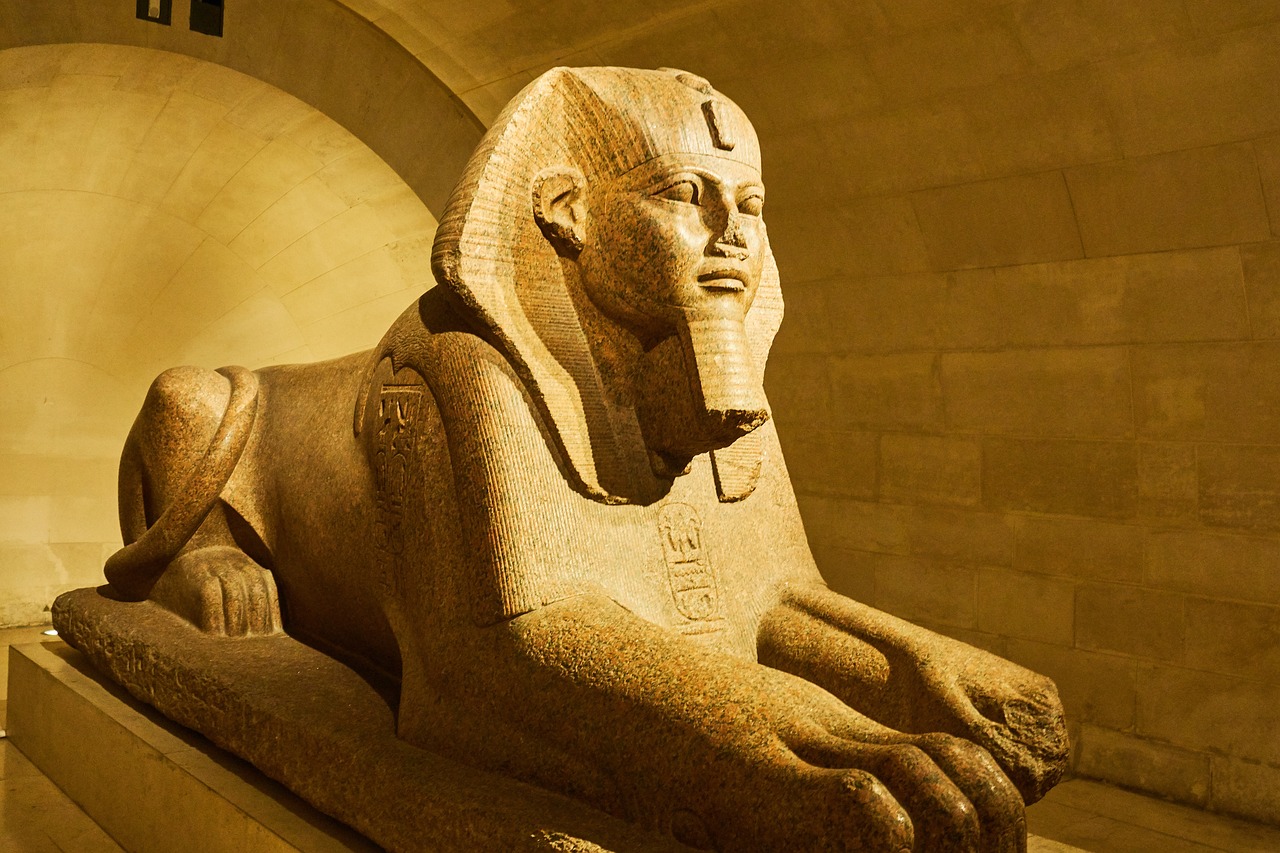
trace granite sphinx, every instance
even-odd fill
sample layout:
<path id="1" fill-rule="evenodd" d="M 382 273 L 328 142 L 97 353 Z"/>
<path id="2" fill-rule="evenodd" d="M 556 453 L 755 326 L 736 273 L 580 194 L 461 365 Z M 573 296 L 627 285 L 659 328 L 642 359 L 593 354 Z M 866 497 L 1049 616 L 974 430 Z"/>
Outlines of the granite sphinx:
<path id="1" fill-rule="evenodd" d="M 213 650 L 284 632 L 359 672 L 393 704 L 395 735 L 409 746 L 559 793 L 695 848 L 725 850 L 1013 851 L 1026 849 L 1024 805 L 1041 797 L 1064 773 L 1068 745 L 1057 691 L 1049 679 L 831 592 L 815 569 L 763 389 L 763 367 L 784 311 L 778 272 L 767 238 L 758 138 L 742 110 L 698 76 L 674 69 L 553 68 L 514 98 L 480 143 L 443 214 L 431 257 L 438 284 L 402 314 L 374 350 L 323 363 L 265 368 L 171 369 L 154 381 L 122 455 L 119 513 L 126 546 L 106 563 L 107 587 L 60 598 L 54 618 L 66 638 L 127 684 L 136 685 L 138 664 L 112 665 L 111 620 L 95 618 L 91 593 L 116 608 L 163 608 Z M 235 750 L 237 742 L 207 722 L 204 733 Z M 163 707 L 154 681 L 133 691 Z"/>

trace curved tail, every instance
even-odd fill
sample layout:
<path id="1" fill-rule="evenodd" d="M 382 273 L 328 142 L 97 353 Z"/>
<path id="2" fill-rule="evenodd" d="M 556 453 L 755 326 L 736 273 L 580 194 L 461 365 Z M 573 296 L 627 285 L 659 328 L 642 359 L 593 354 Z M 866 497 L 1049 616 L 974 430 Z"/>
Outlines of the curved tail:
<path id="1" fill-rule="evenodd" d="M 148 529 L 106 561 L 105 574 L 110 585 L 125 598 L 136 601 L 146 598 L 152 586 L 166 567 L 195 533 L 213 508 L 235 469 L 251 433 L 257 415 L 259 386 L 257 376 L 244 367 L 223 367 L 216 371 L 231 381 L 230 399 L 216 433 L 180 491 L 181 499 L 173 501 Z M 122 522 L 127 514 L 122 506 Z"/>

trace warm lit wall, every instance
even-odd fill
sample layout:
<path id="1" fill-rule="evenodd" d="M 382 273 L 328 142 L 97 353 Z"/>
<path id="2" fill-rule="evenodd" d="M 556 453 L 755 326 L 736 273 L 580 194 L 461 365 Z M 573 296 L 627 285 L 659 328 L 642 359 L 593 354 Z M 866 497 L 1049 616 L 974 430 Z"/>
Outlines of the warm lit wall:
<path id="1" fill-rule="evenodd" d="M 1030 0 L 944 14 L 950 3 L 914 3 L 848 20 L 839 53 L 792 68 L 786 80 L 797 89 L 790 127 L 768 127 L 770 226 L 785 277 L 789 311 L 768 382 L 811 540 L 833 587 L 1002 654 L 1057 678 L 1071 718 L 1078 771 L 1218 809 L 1280 821 L 1280 342 L 1280 4 L 1183 2 L 1104 3 Z M 837 98 L 828 68 L 835 61 L 844 84 Z"/>
<path id="2" fill-rule="evenodd" d="M 413 116 L 439 101 L 424 82 L 402 103 L 367 80 L 398 80 L 414 70 L 397 59 L 375 62 L 382 36 L 393 37 L 485 122 L 529 79 L 552 64 L 677 65 L 704 75 L 748 110 L 760 130 L 769 195 L 766 212 L 789 306 L 767 381 L 815 553 L 833 587 L 1026 663 L 1057 678 L 1072 719 L 1080 771 L 1211 807 L 1280 821 L 1280 314 L 1280 5 L 1268 0 L 791 0 L 658 0 L 618 3 L 421 0 L 317 0 L 243 5 L 253 26 L 217 45 L 84 11 L 90 3 L 0 1 L 0 39 L 136 40 L 221 61 L 297 92 L 369 139 L 429 202 L 452 180 L 468 128 L 442 118 L 445 155 L 414 162 L 414 146 L 436 145 L 439 137 L 395 123 L 397 108 Z M 351 55 L 324 48 L 350 30 Z M 351 28 L 352 9 L 372 26 Z M 51 22 L 29 20 L 59 7 Z"/>
<path id="3" fill-rule="evenodd" d="M 103 557 L 120 544 L 115 507 L 115 468 L 125 436 L 151 379 L 168 366 L 310 361 L 371 347 L 389 324 L 431 281 L 427 257 L 436 222 L 410 188 L 374 153 L 332 120 L 280 90 L 221 66 L 170 53 L 116 45 L 57 45 L 0 50 L 0 352 L 0 625 L 41 622 L 54 595 L 67 588 L 101 583 Z"/>

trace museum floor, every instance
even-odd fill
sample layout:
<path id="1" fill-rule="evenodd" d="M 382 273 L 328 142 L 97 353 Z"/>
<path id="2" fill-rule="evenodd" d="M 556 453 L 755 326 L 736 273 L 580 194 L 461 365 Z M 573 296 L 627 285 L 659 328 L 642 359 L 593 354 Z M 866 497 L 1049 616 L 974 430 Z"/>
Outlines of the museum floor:
<path id="1" fill-rule="evenodd" d="M 1230 851 L 1234 853 L 1264 853 L 1280 850 L 1280 829 L 1220 817 L 1085 780 L 1073 780 L 1058 786 L 1045 800 L 1029 809 L 1029 829 L 1038 836 L 1095 853 L 1138 853 L 1151 850 L 1163 853 L 1203 853 L 1207 851 Z M 6 740 L 0 740 L 0 853 L 97 853 L 122 849 Z M 40 628 L 0 629 L 0 726 L 5 718 L 9 644 L 45 641 Z"/>

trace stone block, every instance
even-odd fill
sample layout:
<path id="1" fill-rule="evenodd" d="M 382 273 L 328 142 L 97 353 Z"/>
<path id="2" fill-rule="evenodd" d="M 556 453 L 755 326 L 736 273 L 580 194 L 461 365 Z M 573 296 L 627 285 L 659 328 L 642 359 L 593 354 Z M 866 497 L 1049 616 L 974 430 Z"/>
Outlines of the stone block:
<path id="1" fill-rule="evenodd" d="M 847 120 L 825 135 L 828 146 L 827 172 L 841 177 L 849 194 L 856 196 L 893 193 L 978 180 L 986 176 L 981 150 L 967 115 L 962 109 L 942 103 L 910 107 L 886 114 Z"/>
<path id="2" fill-rule="evenodd" d="M 965 106 L 983 153 L 988 174 L 993 177 L 1042 171 L 1074 165 L 1116 159 L 1121 153 L 1110 127 L 1100 89 L 1090 69 L 1083 68 L 1054 73 L 1008 79 L 953 95 L 953 101 Z"/>
<path id="3" fill-rule="evenodd" d="M 382 247 L 396 239 L 396 235 L 386 228 L 375 210 L 366 202 L 349 208 L 308 233 L 271 258 L 260 269 L 272 290 L 278 295 L 286 294 L 339 266 L 355 260 L 376 247 Z"/>
<path id="4" fill-rule="evenodd" d="M 1132 518 L 1137 512 L 1137 447 L 1130 442 L 1088 441 L 989 437 L 983 440 L 983 505 L 989 509 L 1012 510 L 1109 518 Z"/>
<path id="5" fill-rule="evenodd" d="M 798 499 L 809 540 L 814 546 L 833 546 L 852 551 L 863 551 L 905 555 L 911 553 L 906 514 L 910 511 L 905 507 L 833 497 L 807 495 L 800 492 Z"/>
<path id="6" fill-rule="evenodd" d="M 1081 727 L 1080 739 L 1076 746 L 1076 772 L 1081 775 L 1096 778 L 1203 807 L 1208 803 L 1210 791 L 1210 758 L 1207 754 L 1172 747 L 1101 727 L 1086 724 Z"/>
<path id="7" fill-rule="evenodd" d="M 1218 598 L 1228 598 L 1280 606 L 1280 545 L 1280 539 L 1196 531 L 1152 530 L 1147 535 L 1145 578 L 1148 585 Z"/>
<path id="8" fill-rule="evenodd" d="M 1010 566 L 1012 561 L 1014 533 L 1011 521 L 1002 515 L 940 506 L 904 506 L 829 496 L 800 494 L 800 509 L 813 547 L 833 547 L 853 551 L 909 556 L 969 566 Z"/>
<path id="9" fill-rule="evenodd" d="M 1186 600 L 1185 662 L 1188 667 L 1280 684 L 1280 607 L 1192 597 Z"/>
<path id="10" fill-rule="evenodd" d="M 1086 259 L 954 272 L 944 295 L 946 312 L 934 324 L 945 330 L 948 348 L 992 348 L 1225 339 L 1243 338 L 1248 334 L 1247 310 L 1240 286 L 1240 262 L 1235 247 Z"/>
<path id="11" fill-rule="evenodd" d="M 1252 336 L 1256 339 L 1280 339 L 1280 242 L 1266 242 L 1239 247 L 1240 259 L 1248 301 L 1249 314 Z M 1280 196 L 1276 196 L 1275 200 L 1268 203 L 1280 215 Z"/>
<path id="12" fill-rule="evenodd" d="M 122 196 L 147 204 L 159 203 L 173 182 L 186 166 L 191 152 L 198 148 L 229 111 L 225 105 L 181 91 L 172 94 L 148 131 L 126 172 L 117 192 Z M 226 232 L 211 232 L 222 236 Z M 235 236 L 232 232 L 227 239 Z"/>
<path id="13" fill-rule="evenodd" d="M 800 205 L 786 206 L 769 203 L 767 216 L 771 245 L 776 247 L 781 266 L 789 277 L 803 282 L 836 276 L 886 275 L 927 270 L 929 262 L 910 199 L 903 195 L 871 198 L 846 198 L 825 202 L 804 199 Z M 815 182 L 826 179 L 815 175 Z"/>
<path id="14" fill-rule="evenodd" d="M 902 618 L 910 620 L 917 619 L 964 628 L 976 628 L 976 609 L 975 604 L 976 570 L 935 560 L 891 555 L 874 555 L 875 606 Z"/>
<path id="15" fill-rule="evenodd" d="M 1241 443 L 1272 443 L 1280 432 L 1280 341 L 1190 344 L 1135 347 L 1132 356 L 1134 415 L 1139 436 L 1156 439 L 1210 441 Z"/>
<path id="16" fill-rule="evenodd" d="M 728 16 L 738 19 L 736 29 L 757 29 L 761 17 L 770 20 L 771 37 L 764 41 L 758 31 L 753 37 L 763 42 L 759 63 L 750 62 L 733 76 L 748 82 L 756 99 L 739 104 L 752 115 L 751 105 L 758 102 L 771 127 L 787 130 L 835 122 L 850 115 L 866 115 L 878 109 L 883 102 L 882 90 L 864 53 L 847 40 L 838 41 L 828 49 L 815 49 L 824 35 L 828 41 L 838 27 L 812 28 L 793 43 L 780 34 L 782 30 L 803 23 L 814 24 L 819 16 L 776 14 L 764 13 L 746 26 L 741 13 Z M 689 67 L 699 67 L 699 73 L 717 79 L 714 71 L 692 62 Z M 663 31 L 654 34 L 657 39 L 669 42 L 671 33 Z M 744 49 L 739 41 L 727 44 L 729 52 Z M 830 9 L 816 5 L 815 11 L 833 17 Z M 651 54 L 636 63 L 644 66 L 652 63 Z M 832 91 L 842 91 L 842 98 L 829 97 Z M 790 52 L 784 47 L 795 44 Z"/>
<path id="17" fill-rule="evenodd" d="M 873 499 L 876 495 L 878 435 L 874 433 L 835 431 L 822 429 L 784 430 L 780 437 L 788 470 L 794 487 L 797 491 L 819 494 L 832 494 L 863 499 Z"/>
<path id="18" fill-rule="evenodd" d="M 1067 186 L 1059 171 L 1012 177 L 916 192 L 912 198 L 930 257 L 936 269 L 959 269 L 973 267 L 1001 266 L 1078 258 L 1084 254 Z"/>
<path id="19" fill-rule="evenodd" d="M 994 4 L 993 0 L 958 0 L 954 3 L 940 4 L 931 0 L 900 0 L 892 4 L 884 4 L 880 6 L 887 21 L 899 30 L 912 30 L 930 28 L 956 21 L 958 19 L 977 15 Z"/>
<path id="20" fill-rule="evenodd" d="M 288 140 L 275 139 L 255 152 L 252 158 L 222 184 L 195 221 L 197 225 L 227 245 L 249 224 L 289 191 L 312 175 L 324 165 L 320 159 Z M 251 138 L 242 143 L 244 148 L 250 144 Z"/>
<path id="21" fill-rule="evenodd" d="M 1280 236 L 1280 134 L 1253 141 L 1255 153 L 1258 160 L 1264 194 L 1271 217 L 1273 235 Z"/>
<path id="22" fill-rule="evenodd" d="M 1114 438 L 1132 434 L 1128 354 L 1123 348 L 1074 348 L 1070 349 L 963 353 L 945 353 L 941 360 L 947 425 L 950 429 L 994 434 L 1005 433 L 1093 438 Z"/>
<path id="23" fill-rule="evenodd" d="M 980 630 L 1006 636 L 1070 646 L 1074 637 L 1074 600 L 1075 586 L 1071 582 L 1013 571 L 994 569 L 980 569 L 978 579 L 977 606 L 977 626 Z"/>
<path id="24" fill-rule="evenodd" d="M 1051 677 L 1056 683 L 1069 719 L 1082 723 L 1089 723 L 1117 730 L 1129 729 L 1134 725 L 1136 704 L 1135 680 L 1136 664 L 1131 660 L 1109 654 L 1102 654 L 1050 644 L 1013 638 L 1008 644 L 1006 654 L 1010 660 Z"/>
<path id="25" fill-rule="evenodd" d="M 951 91 L 986 86 L 1006 78 L 1022 76 L 1027 71 L 1027 64 L 1013 29 L 1000 15 L 972 14 L 956 25 L 913 31 L 899 36 L 878 39 L 868 47 L 869 64 L 890 103 L 918 101 Z"/>
<path id="26" fill-rule="evenodd" d="M 837 287 L 833 282 L 815 282 L 804 284 L 789 284 L 786 296 L 786 313 L 771 350 L 771 360 L 783 354 L 805 355 L 825 352 L 846 336 L 844 330 L 833 331 L 830 315 L 828 291 Z"/>
<path id="27" fill-rule="evenodd" d="M 1186 14 L 1179 0 L 1136 0 L 1120 6 L 1099 0 L 1038 0 L 1015 5 L 1014 12 L 1019 38 L 1034 64 L 1040 67 L 1056 69 L 1082 65 L 1116 56 L 1131 54 L 1144 48 L 1185 37 L 1187 27 Z"/>
<path id="28" fill-rule="evenodd" d="M 378 247 L 331 269 L 281 297 L 280 301 L 301 328 L 342 312 L 356 309 L 374 299 L 405 290 L 407 285 L 389 251 L 384 247 Z M 402 301 L 406 303 L 412 301 L 413 295 L 409 292 Z"/>
<path id="29" fill-rule="evenodd" d="M 257 269 L 281 251 L 311 230 L 348 209 L 347 204 L 329 189 L 317 175 L 312 175 L 281 196 L 274 204 L 246 226 L 228 245 L 231 249 Z"/>
<path id="30" fill-rule="evenodd" d="M 854 356 L 836 356 L 831 358 L 830 367 L 833 422 L 846 427 L 872 429 L 936 429 L 942 426 L 942 398 L 935 355 L 928 353 L 914 354 Z"/>
<path id="31" fill-rule="evenodd" d="M 1011 566 L 1014 542 L 1014 528 L 1009 518 L 999 514 L 939 506 L 903 507 L 898 516 L 910 553 L 971 565 L 994 566 Z"/>
<path id="32" fill-rule="evenodd" d="M 769 241 L 777 256 L 779 265 L 798 281 L 807 282 L 851 272 L 846 266 L 848 232 L 844 224 L 838 202 L 811 202 L 806 205 L 784 206 L 770 201 L 766 217 L 769 227 Z"/>
<path id="33" fill-rule="evenodd" d="M 1066 169 L 1066 176 L 1086 255 L 1093 257 L 1231 244 L 1267 239 L 1270 229 L 1253 149 L 1247 144 L 1232 144 Z"/>
<path id="34" fill-rule="evenodd" d="M 1233 527 L 1264 531 L 1280 531 L 1280 447 L 1239 445 L 1203 445 L 1198 450 L 1200 494 L 1199 501 L 1201 519 L 1207 524 L 1224 527 Z"/>
<path id="35" fill-rule="evenodd" d="M 1280 686 L 1199 671 L 1166 666 L 1140 666 L 1138 673 L 1138 735 L 1156 738 L 1180 747 L 1217 752 L 1234 758 L 1280 764 L 1280 741 L 1275 735 L 1280 729 Z"/>
<path id="36" fill-rule="evenodd" d="M 940 503 L 975 507 L 981 500 L 981 445 L 976 439 L 891 433 L 880 437 L 879 495 L 886 500 L 905 503 Z"/>
<path id="37" fill-rule="evenodd" d="M 815 561 L 824 579 L 832 590 L 861 602 L 868 603 L 875 601 L 875 573 L 876 555 L 867 552 L 855 551 L 839 547 L 818 545 L 812 549 Z"/>
<path id="38" fill-rule="evenodd" d="M 1208 38 L 1175 43 L 1100 64 L 1098 69 L 1125 153 L 1129 156 L 1195 148 L 1260 136 L 1280 129 L 1280 114 L 1273 108 L 1280 91 L 1280 58 L 1273 49 L 1280 27 L 1273 23 Z M 1197 121 L 1188 121 L 1186 116 L 1197 116 Z"/>
<path id="39" fill-rule="evenodd" d="M 837 351 L 866 353 L 940 349 L 948 339 L 948 294 L 950 290 L 946 274 L 927 273 L 908 275 L 830 280 L 820 284 L 828 294 L 827 304 L 833 349 Z M 792 316 L 790 289 L 788 289 L 788 317 Z"/>
<path id="40" fill-rule="evenodd" d="M 1139 444 L 1139 513 L 1141 517 L 1159 520 L 1188 522 L 1197 518 L 1199 489 L 1196 445 L 1189 443 L 1152 443 L 1144 442 Z"/>
<path id="41" fill-rule="evenodd" d="M 383 699 L 357 676 L 292 640 L 279 636 L 277 646 L 293 645 L 285 652 L 267 656 L 250 647 L 262 637 L 239 644 L 242 657 L 213 675 L 206 661 L 186 659 L 175 677 L 213 679 L 219 685 L 218 700 L 244 716 L 244 725 L 261 724 L 260 738 L 268 751 L 300 738 L 309 744 L 314 761 L 274 768 L 282 776 L 309 775 L 298 787 L 307 788 L 328 773 L 378 781 L 371 786 L 336 785 L 325 805 L 381 842 L 382 848 L 304 803 L 193 732 L 164 719 L 95 672 L 83 655 L 65 646 L 27 645 L 10 652 L 10 680 L 19 687 L 9 710 L 12 741 L 129 850 L 151 853 L 173 850 L 176 838 L 193 853 L 228 853 L 245 850 L 285 853 L 425 849 L 470 850 L 479 838 L 502 849 L 545 850 L 580 847 L 625 850 L 675 851 L 673 845 L 557 795 L 450 762 L 397 740 Z M 273 668 L 314 680 L 315 693 L 303 712 L 279 698 L 268 699 L 240 682 L 237 689 L 217 680 Z M 380 803 L 370 807 L 360 791 L 376 791 Z M 134 639 L 125 637 L 117 654 Z M 165 663 L 183 659 L 179 651 Z"/>
<path id="42" fill-rule="evenodd" d="M 911 200 L 905 196 L 881 197 L 847 199 L 840 204 L 839 215 L 842 231 L 840 243 L 823 247 L 814 247 L 815 251 L 835 256 L 841 264 L 840 272 L 861 275 L 885 275 L 926 271 L 931 267 Z M 806 211 L 804 216 L 812 217 L 812 211 Z"/>
<path id="43" fill-rule="evenodd" d="M 1184 616 L 1184 597 L 1176 593 L 1118 584 L 1089 583 L 1080 586 L 1076 594 L 1075 643 L 1080 648 L 1118 653 L 1173 662 L 1183 658 Z"/>
<path id="44" fill-rule="evenodd" d="M 1280 7 L 1269 0 L 1186 0 L 1186 8 L 1192 23 L 1198 31 L 1209 33 L 1218 33 L 1257 25 L 1280 19 Z"/>
<path id="45" fill-rule="evenodd" d="M 1080 519 L 1030 516 L 1018 519 L 1014 567 L 1020 571 L 1058 575 L 1085 580 L 1102 580 L 1137 583 L 1143 579 L 1143 528 L 1089 519 Z"/>
<path id="46" fill-rule="evenodd" d="M 1275 825 L 1280 823 L 1280 768 L 1258 762 L 1247 762 L 1223 756 L 1213 756 L 1211 760 L 1212 778 L 1212 809 Z"/>
<path id="47" fill-rule="evenodd" d="M 781 431 L 789 427 L 815 425 L 830 425 L 830 385 L 826 358 L 819 355 L 795 354 L 777 354 L 769 359 L 765 376 L 765 386 L 773 412 L 782 414 L 779 425 Z"/>
<path id="48" fill-rule="evenodd" d="M 1007 657 L 1006 651 L 1009 641 L 1007 637 L 998 634 L 934 622 L 926 619 L 914 619 L 914 623 L 942 635 L 947 636 L 1002 657 Z"/>
<path id="49" fill-rule="evenodd" d="M 312 849 L 319 851 L 375 850 L 371 843 L 278 788 L 257 789 L 238 774 L 255 777 L 254 771 L 187 730 L 130 701 L 121 689 L 103 683 L 79 654 L 60 644 L 22 646 L 10 652 L 11 704 L 9 708 L 9 735 L 26 755 L 129 850 L 157 852 L 172 848 L 176 838 L 188 839 L 189 849 L 203 853 L 228 853 L 236 848 L 286 853 Z"/>

